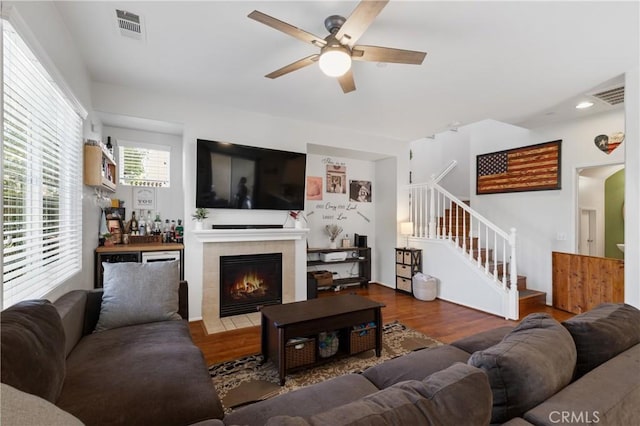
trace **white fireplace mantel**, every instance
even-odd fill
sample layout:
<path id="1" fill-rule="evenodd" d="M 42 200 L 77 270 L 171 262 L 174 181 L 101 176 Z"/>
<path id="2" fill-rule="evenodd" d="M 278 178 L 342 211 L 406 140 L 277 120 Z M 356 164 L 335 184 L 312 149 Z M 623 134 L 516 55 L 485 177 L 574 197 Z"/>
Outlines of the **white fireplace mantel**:
<path id="1" fill-rule="evenodd" d="M 309 230 L 308 228 L 269 228 L 257 229 L 222 229 L 196 230 L 192 231 L 194 236 L 202 243 L 231 242 L 266 241 L 300 240 L 304 240 Z"/>

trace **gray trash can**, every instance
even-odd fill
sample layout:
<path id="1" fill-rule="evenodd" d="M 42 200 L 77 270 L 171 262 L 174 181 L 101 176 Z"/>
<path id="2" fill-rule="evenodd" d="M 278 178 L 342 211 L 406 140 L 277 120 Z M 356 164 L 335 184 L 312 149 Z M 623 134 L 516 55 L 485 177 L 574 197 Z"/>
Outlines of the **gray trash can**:
<path id="1" fill-rule="evenodd" d="M 414 275 L 412 279 L 413 294 L 417 299 L 425 301 L 433 301 L 437 296 L 437 279 L 434 277 L 419 272 Z"/>

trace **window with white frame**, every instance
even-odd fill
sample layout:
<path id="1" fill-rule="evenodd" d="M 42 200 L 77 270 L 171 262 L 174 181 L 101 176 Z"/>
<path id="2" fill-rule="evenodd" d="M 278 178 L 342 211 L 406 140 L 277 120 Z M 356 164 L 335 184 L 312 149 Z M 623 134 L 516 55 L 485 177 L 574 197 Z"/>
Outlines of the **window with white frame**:
<path id="1" fill-rule="evenodd" d="M 157 187 L 167 188 L 170 187 L 170 146 L 151 145 L 135 142 L 118 140 L 118 145 L 119 183 L 123 185 L 134 186 Z"/>
<path id="2" fill-rule="evenodd" d="M 22 300 L 42 297 L 81 269 L 82 233 L 81 177 L 82 169 L 81 146 L 82 111 L 64 93 L 8 21 L 3 19 L 2 132 L 2 194 L 3 220 L 1 230 L 3 243 L 2 254 L 2 306 L 7 307 Z"/>

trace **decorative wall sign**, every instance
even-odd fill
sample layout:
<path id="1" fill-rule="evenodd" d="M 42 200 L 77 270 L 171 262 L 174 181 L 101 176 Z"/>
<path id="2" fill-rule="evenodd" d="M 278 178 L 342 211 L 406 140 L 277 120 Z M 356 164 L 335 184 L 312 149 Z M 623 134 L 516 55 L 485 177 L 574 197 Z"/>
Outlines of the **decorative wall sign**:
<path id="1" fill-rule="evenodd" d="M 156 192 L 155 188 L 137 187 L 133 187 L 133 209 L 138 209 L 155 210 L 156 202 Z"/>
<path id="2" fill-rule="evenodd" d="M 617 132 L 610 135 L 603 134 L 599 135 L 594 138 L 594 142 L 597 148 L 607 154 L 611 154 L 624 140 L 625 136 L 623 132 Z"/>
<path id="3" fill-rule="evenodd" d="M 476 195 L 484 194 L 561 189 L 561 140 L 497 152 L 479 155 L 477 157 L 477 164 Z"/>
<path id="4" fill-rule="evenodd" d="M 349 180 L 350 193 L 350 201 L 355 202 L 371 202 L 372 193 L 371 182 L 369 181 L 365 181 Z"/>
<path id="5" fill-rule="evenodd" d="M 306 191 L 306 200 L 322 200 L 322 177 L 311 176 L 307 176 Z"/>
<path id="6" fill-rule="evenodd" d="M 346 166 L 327 164 L 326 169 L 326 176 L 327 182 L 326 193 L 341 193 L 346 194 Z"/>

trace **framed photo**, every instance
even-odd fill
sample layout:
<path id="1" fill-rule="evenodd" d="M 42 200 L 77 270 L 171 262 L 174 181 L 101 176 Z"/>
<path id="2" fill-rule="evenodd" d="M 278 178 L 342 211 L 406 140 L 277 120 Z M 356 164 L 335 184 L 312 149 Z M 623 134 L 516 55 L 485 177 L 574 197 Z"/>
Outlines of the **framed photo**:
<path id="1" fill-rule="evenodd" d="M 327 173 L 326 178 L 326 192 L 331 193 L 346 194 L 346 167 L 344 166 L 327 165 L 326 168 Z"/>
<path id="2" fill-rule="evenodd" d="M 372 195 L 371 182 L 367 181 L 349 180 L 349 184 L 350 192 L 349 190 L 350 197 L 350 201 L 355 202 L 365 202 L 370 203 Z"/>
<path id="3" fill-rule="evenodd" d="M 120 218 L 115 219 L 107 219 L 107 228 L 111 234 L 111 240 L 113 243 L 117 244 L 122 242 L 123 224 Z"/>
<path id="4" fill-rule="evenodd" d="M 306 200 L 322 200 L 322 189 L 323 191 L 322 177 L 311 176 L 307 176 L 306 193 Z"/>

